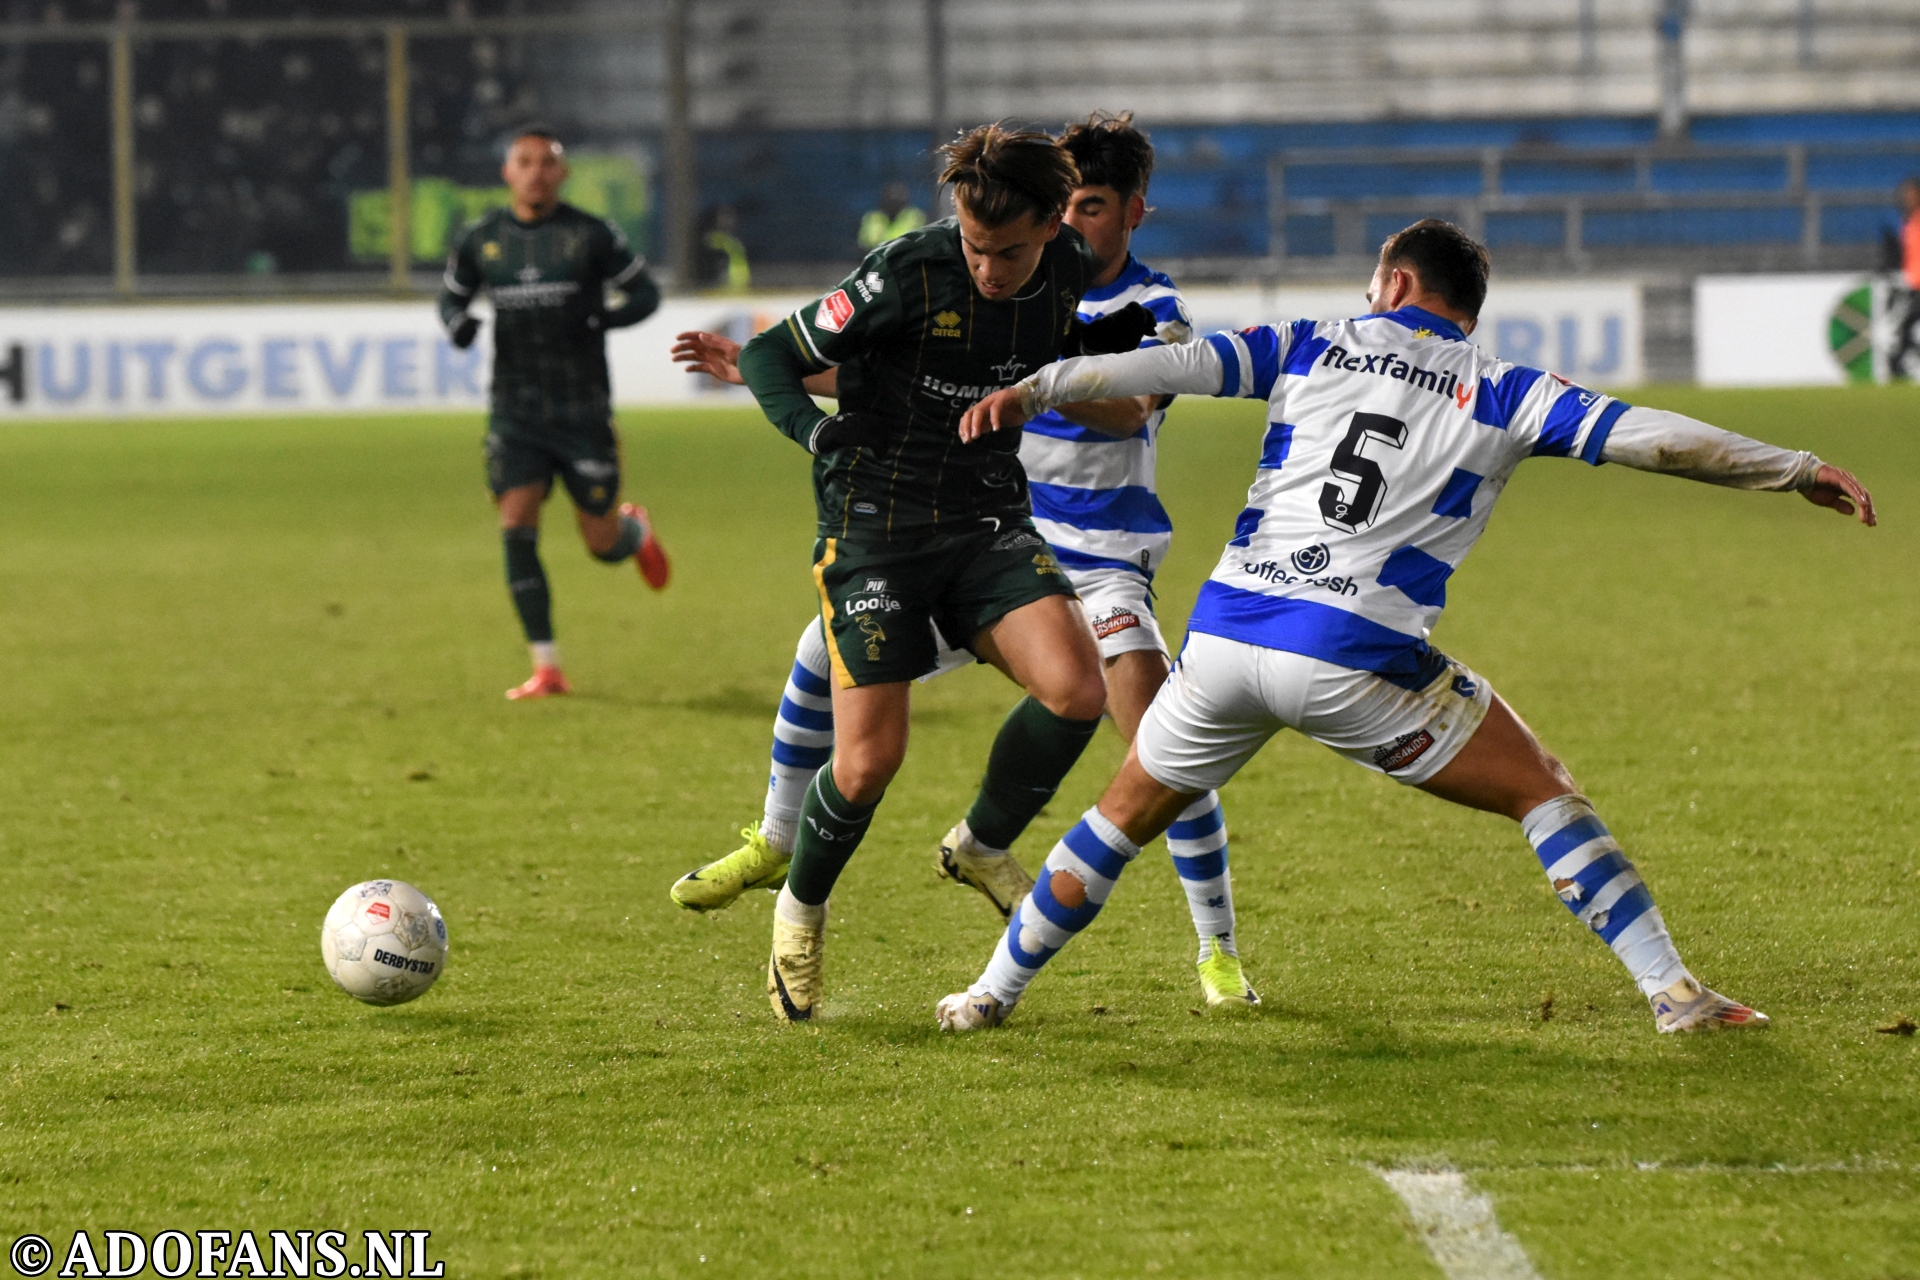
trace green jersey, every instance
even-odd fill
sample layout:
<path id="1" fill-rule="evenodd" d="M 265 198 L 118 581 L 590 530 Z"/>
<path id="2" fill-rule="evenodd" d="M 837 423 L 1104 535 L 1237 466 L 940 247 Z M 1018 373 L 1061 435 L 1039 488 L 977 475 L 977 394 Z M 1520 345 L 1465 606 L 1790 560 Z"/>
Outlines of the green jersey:
<path id="1" fill-rule="evenodd" d="M 958 419 L 972 403 L 1054 362 L 1097 267 L 1082 237 L 1065 225 L 1046 247 L 1033 277 L 1009 301 L 988 301 L 974 289 L 954 219 L 916 229 L 875 249 L 839 287 L 753 339 L 741 355 L 740 370 L 775 427 L 805 446 L 824 414 L 805 393 L 801 378 L 837 367 L 840 408 L 882 420 L 892 436 L 880 446 L 839 448 L 816 459 L 814 477 L 820 536 L 870 543 L 1025 517 L 1030 512 L 1026 477 L 1019 461 L 1020 431 L 1006 430 L 964 446 L 957 436 Z"/>
<path id="2" fill-rule="evenodd" d="M 493 209 L 467 228 L 452 251 L 438 302 L 443 322 L 452 330 L 481 288 L 489 294 L 495 311 L 491 400 L 494 417 L 507 428 L 606 422 L 610 414 L 610 388 L 604 345 L 605 330 L 639 322 L 658 307 L 659 293 L 642 260 L 632 253 L 618 227 L 561 202 L 547 218 L 524 224 L 507 209 Z M 626 295 L 617 308 L 606 305 L 609 288 Z"/>

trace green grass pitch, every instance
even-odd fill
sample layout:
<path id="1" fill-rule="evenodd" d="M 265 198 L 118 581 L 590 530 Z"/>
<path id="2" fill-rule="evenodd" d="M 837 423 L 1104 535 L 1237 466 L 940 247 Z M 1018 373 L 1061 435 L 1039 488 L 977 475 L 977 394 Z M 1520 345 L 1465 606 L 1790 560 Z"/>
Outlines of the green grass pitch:
<path id="1" fill-rule="evenodd" d="M 630 492 L 652 506 L 677 566 L 666 594 L 587 559 L 560 503 L 544 541 L 574 698 L 514 706 L 500 693 L 525 675 L 470 417 L 32 425 L 0 429 L 0 905 L 0 1209 L 5 1236 L 111 1229 L 426 1229 L 450 1276 L 1437 1276 L 1401 1205 L 1370 1168 L 1446 1162 L 1468 1174 L 1545 1276 L 1920 1277 L 1920 1040 L 1874 1031 L 1920 1009 L 1920 524 L 1920 393 L 1895 389 L 1756 394 L 1649 390 L 1643 398 L 1853 466 L 1877 493 L 1885 523 L 1870 531 L 1799 502 L 1554 460 L 1523 466 L 1479 551 L 1456 577 L 1438 643 L 1489 677 L 1571 767 L 1648 878 L 1693 968 L 1776 1018 L 1767 1032 L 1662 1039 L 1613 957 L 1562 910 L 1511 824 L 1450 808 L 1283 736 L 1226 790 L 1244 954 L 1267 1007 L 1240 1022 L 1198 1016 L 1189 924 L 1163 845 L 1150 847 L 1098 924 L 1046 971 L 1007 1029 L 958 1040 L 936 1032 L 931 1004 L 978 973 L 999 926 L 982 900 L 935 880 L 929 849 L 966 803 L 1012 688 L 981 667 L 918 690 L 910 759 L 836 897 L 826 1018 L 806 1030 L 776 1027 L 762 991 L 771 899 L 760 893 L 713 920 L 671 906 L 670 879 L 733 846 L 760 805 L 771 716 L 810 597 L 806 464 L 749 412 L 624 414 Z M 332 988 L 318 957 L 318 922 L 341 888 L 380 874 L 417 882 L 443 905 L 453 940 L 447 977 L 416 1005 L 370 1010 Z M 1162 486 L 1179 530 L 1161 598 L 1172 636 L 1240 507 L 1261 424 L 1255 406 L 1179 405 L 1164 439 Z M 1121 751 L 1106 731 L 1019 850 L 1032 865 L 1112 775 Z"/>

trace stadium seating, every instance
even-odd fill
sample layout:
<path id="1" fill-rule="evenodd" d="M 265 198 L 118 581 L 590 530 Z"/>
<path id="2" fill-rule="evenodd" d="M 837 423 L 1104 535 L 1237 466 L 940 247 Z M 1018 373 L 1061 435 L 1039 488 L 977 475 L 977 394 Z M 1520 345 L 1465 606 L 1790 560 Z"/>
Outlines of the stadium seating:
<path id="1" fill-rule="evenodd" d="M 1052 126 L 1095 105 L 1135 109 L 1160 148 L 1153 217 L 1138 242 L 1145 255 L 1219 271 L 1344 272 L 1386 231 L 1426 212 L 1465 220 L 1505 254 L 1550 268 L 1643 263 L 1855 267 L 1869 264 L 1890 218 L 1890 187 L 1920 169 L 1920 0 L 1862 0 L 1806 6 L 1795 0 L 1695 0 L 1684 48 L 1690 118 L 1683 138 L 1659 138 L 1655 0 L 1444 0 L 1424 6 L 1167 5 L 1160 0 L 984 0 L 945 7 L 949 60 L 945 126 L 1010 116 Z M 931 203 L 927 0 L 709 0 L 692 8 L 691 98 L 702 208 L 729 206 L 762 283 L 813 277 L 854 255 L 858 219 L 895 180 Z M 148 275 L 380 271 L 375 255 L 350 253 L 349 204 L 384 183 L 384 67 L 378 39 L 227 39 L 143 45 L 135 49 L 139 268 Z M 490 185 L 499 131 L 528 115 L 549 117 L 578 142 L 653 160 L 661 179 L 666 82 L 658 36 L 417 39 L 412 45 L 414 173 L 429 181 Z M 0 277 L 98 277 L 110 267 L 111 214 L 103 48 L 74 44 L 0 46 L 0 172 L 19 195 L 0 215 Z M 395 10 L 369 0 L 275 4 L 262 0 L 146 0 L 142 19 Z M 661 0 L 577 0 L 572 10 L 665 10 Z M 67 21 L 108 17 L 108 0 L 68 0 Z M 655 198 L 645 246 L 658 255 L 663 200 Z M 406 0 L 402 16 L 447 12 L 439 0 Z M 454 4 L 480 16 L 509 10 L 504 0 Z"/>

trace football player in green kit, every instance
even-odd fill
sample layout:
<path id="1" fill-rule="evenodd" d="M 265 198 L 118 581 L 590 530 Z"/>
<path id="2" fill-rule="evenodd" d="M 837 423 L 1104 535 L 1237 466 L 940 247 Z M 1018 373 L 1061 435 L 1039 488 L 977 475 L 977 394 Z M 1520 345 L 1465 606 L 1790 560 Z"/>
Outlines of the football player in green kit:
<path id="1" fill-rule="evenodd" d="M 661 590 L 669 579 L 669 563 L 643 507 L 618 503 L 620 480 L 619 442 L 613 425 L 604 335 L 607 330 L 638 323 L 658 308 L 660 291 L 617 227 L 558 200 L 567 172 L 561 141 L 544 126 L 527 126 L 513 136 L 502 172 L 512 198 L 511 207 L 491 211 L 466 229 L 452 252 L 439 298 L 439 312 L 453 344 L 464 349 L 473 342 L 480 323 L 467 308 L 483 288 L 495 311 L 494 359 L 486 450 L 489 486 L 500 513 L 508 586 L 530 647 L 535 672 L 530 679 L 506 693 L 509 699 L 535 698 L 570 692 L 556 659 L 548 582 L 537 551 L 540 510 L 557 474 L 568 490 L 587 551 L 611 565 L 633 558 L 648 585 Z"/>
<path id="2" fill-rule="evenodd" d="M 818 523 L 812 570 L 829 648 L 836 744 L 806 792 L 788 877 L 777 902 L 767 988 L 774 1011 L 784 1022 L 807 1021 L 821 996 L 827 898 L 905 755 L 911 684 L 935 666 L 934 631 L 998 668 L 1027 691 L 1000 729 L 968 821 L 978 845 L 1002 855 L 1055 791 L 1098 725 L 1106 701 L 1100 654 L 1073 589 L 1033 524 L 1018 439 L 996 436 L 964 446 L 956 426 L 970 404 L 1075 350 L 1130 350 L 1155 324 L 1142 307 L 1083 325 L 1075 311 L 1099 268 L 1081 237 L 1060 220 L 1079 177 L 1071 156 L 1047 135 L 985 125 L 943 149 L 957 216 L 905 234 L 877 248 L 841 286 L 755 338 L 740 352 L 739 371 L 773 425 L 812 454 Z M 840 412 L 827 416 L 808 395 L 808 381 L 836 369 Z"/>

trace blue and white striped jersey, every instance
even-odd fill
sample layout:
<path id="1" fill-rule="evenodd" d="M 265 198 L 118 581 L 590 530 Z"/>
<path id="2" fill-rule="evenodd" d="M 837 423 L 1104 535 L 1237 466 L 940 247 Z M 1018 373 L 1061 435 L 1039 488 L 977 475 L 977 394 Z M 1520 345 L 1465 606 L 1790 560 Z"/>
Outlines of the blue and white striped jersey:
<path id="1" fill-rule="evenodd" d="M 1519 462 L 1534 456 L 1573 457 L 1598 466 L 1610 430 L 1629 405 L 1535 369 L 1503 363 L 1469 342 L 1454 322 L 1410 307 L 1351 320 L 1255 327 L 1205 338 L 1222 363 L 1219 396 L 1265 399 L 1270 406 L 1261 459 L 1232 539 L 1200 595 L 1189 624 L 1195 630 L 1387 675 L 1418 678 L 1432 666 L 1427 640 L 1445 605 L 1448 580 L 1485 529 L 1496 499 Z"/>
<path id="2" fill-rule="evenodd" d="M 1036 406 L 1158 391 L 1266 400 L 1268 422 L 1256 476 L 1230 542 L 1195 604 L 1190 628 L 1250 644 L 1293 652 L 1412 683 L 1438 674 L 1427 640 L 1445 604 L 1447 581 L 1481 535 L 1505 481 L 1522 460 L 1535 456 L 1576 457 L 1597 466 L 1628 404 L 1534 369 L 1503 363 L 1471 344 L 1455 323 L 1416 307 L 1349 320 L 1254 327 L 1160 350 L 1055 363 L 1021 384 L 1023 402 Z M 1647 421 L 1621 430 L 1638 444 L 1624 453 L 1631 464 L 1751 487 L 1789 487 L 1819 462 L 1672 416 L 1636 410 Z M 1660 461 L 1663 436 L 1677 445 L 1672 462 Z"/>
<path id="3" fill-rule="evenodd" d="M 1157 495 L 1155 476 L 1157 437 L 1165 413 L 1154 412 L 1142 429 L 1130 437 L 1118 438 L 1079 427 L 1051 410 L 1026 424 L 1019 456 L 1028 476 L 1036 529 L 1052 546 L 1060 563 L 1070 571 L 1121 566 L 1150 579 L 1169 547 L 1172 524 Z M 1157 336 L 1143 340 L 1143 347 L 1191 340 L 1191 318 L 1172 281 L 1131 256 L 1111 284 L 1089 291 L 1079 304 L 1078 317 L 1087 322 L 1139 302 L 1159 320 Z"/>

